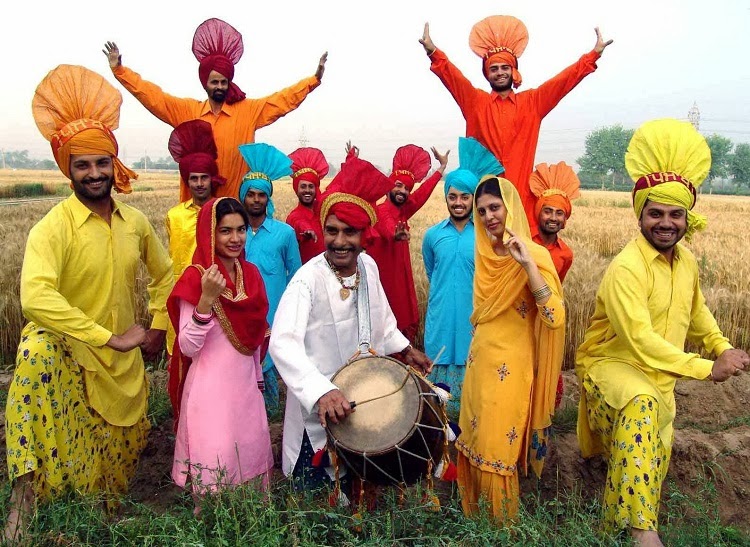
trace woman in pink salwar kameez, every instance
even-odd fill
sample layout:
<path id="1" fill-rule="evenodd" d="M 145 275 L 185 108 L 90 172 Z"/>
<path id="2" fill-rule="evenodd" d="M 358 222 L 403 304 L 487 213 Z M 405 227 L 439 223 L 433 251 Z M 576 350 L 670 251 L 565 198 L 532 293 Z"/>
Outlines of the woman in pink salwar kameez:
<path id="1" fill-rule="evenodd" d="M 178 336 L 169 370 L 169 389 L 177 425 L 177 433 L 172 477 L 182 488 L 189 484 L 196 497 L 223 487 L 257 480 L 261 488 L 267 488 L 273 462 L 268 425 L 262 392 L 261 348 L 267 331 L 266 317 L 268 304 L 262 279 L 256 267 L 243 259 L 248 217 L 242 205 L 232 198 L 220 198 L 206 203 L 199 213 L 196 232 L 197 246 L 192 265 L 181 276 L 168 300 L 169 314 Z"/>

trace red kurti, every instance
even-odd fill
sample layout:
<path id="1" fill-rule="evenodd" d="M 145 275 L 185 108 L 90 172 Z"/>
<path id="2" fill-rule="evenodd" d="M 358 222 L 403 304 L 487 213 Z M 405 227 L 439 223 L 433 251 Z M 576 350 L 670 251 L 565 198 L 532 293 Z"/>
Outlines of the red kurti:
<path id="1" fill-rule="evenodd" d="M 512 90 L 505 100 L 496 92 L 488 92 L 474 87 L 468 79 L 452 64 L 441 50 L 437 49 L 431 55 L 431 69 L 440 79 L 455 99 L 466 121 L 466 136 L 475 138 L 492 152 L 506 169 L 504 177 L 511 181 L 518 190 L 532 230 L 536 232 L 537 220 L 534 216 L 535 197 L 529 190 L 529 178 L 532 172 L 542 119 L 586 76 L 596 70 L 596 61 L 600 55 L 594 51 L 585 54 L 575 63 L 537 88 L 516 93 Z"/>
<path id="2" fill-rule="evenodd" d="M 573 261 L 573 251 L 558 237 L 555 242 L 548 246 L 542 240 L 538 234 L 532 237 L 533 241 L 547 248 L 551 256 L 560 281 L 562 283 Z"/>
<path id="3" fill-rule="evenodd" d="M 376 211 L 378 221 L 375 226 L 376 238 L 367 248 L 367 253 L 371 255 L 378 265 L 382 285 L 396 319 L 398 327 L 412 342 L 416 333 L 419 318 L 416 291 L 414 283 L 408 240 L 395 241 L 395 232 L 398 222 L 405 222 L 408 230 L 408 221 L 426 202 L 443 175 L 437 170 L 413 192 L 409 196 L 405 203 L 399 207 L 395 205 L 387 197 L 385 202 L 377 206 Z"/>
<path id="4" fill-rule="evenodd" d="M 174 127 L 183 122 L 194 119 L 203 119 L 211 124 L 219 156 L 217 162 L 220 174 L 227 179 L 227 183 L 216 188 L 215 197 L 227 196 L 237 198 L 241 181 L 248 168 L 238 150 L 239 145 L 254 142 L 257 129 L 268 125 L 297 108 L 311 91 L 321 84 L 315 76 L 306 78 L 287 88 L 260 99 L 245 99 L 231 105 L 224 103 L 218 116 L 213 114 L 208 100 L 200 101 L 195 99 L 175 97 L 164 92 L 159 86 L 144 80 L 135 72 L 123 66 L 119 66 L 112 71 L 117 80 L 145 107 L 160 120 Z M 180 184 L 180 201 L 185 201 L 191 197 L 187 184 Z"/>
<path id="5" fill-rule="evenodd" d="M 325 250 L 322 227 L 319 216 L 315 214 L 313 210 L 299 203 L 296 208 L 291 211 L 287 217 L 286 221 L 294 230 L 299 246 L 302 265 Z M 300 235 L 307 230 L 313 231 L 317 237 L 317 243 L 307 237 Z"/>

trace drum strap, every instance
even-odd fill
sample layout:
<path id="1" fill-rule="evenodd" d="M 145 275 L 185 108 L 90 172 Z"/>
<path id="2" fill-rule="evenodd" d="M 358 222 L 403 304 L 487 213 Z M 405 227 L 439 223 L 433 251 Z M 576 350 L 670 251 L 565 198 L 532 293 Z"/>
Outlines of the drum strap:
<path id="1" fill-rule="evenodd" d="M 357 264 L 360 272 L 360 282 L 357 294 L 357 299 L 356 303 L 359 334 L 358 338 L 359 340 L 358 348 L 359 354 L 365 355 L 371 352 L 371 325 L 367 274 L 364 263 L 360 255 L 357 260 Z"/>

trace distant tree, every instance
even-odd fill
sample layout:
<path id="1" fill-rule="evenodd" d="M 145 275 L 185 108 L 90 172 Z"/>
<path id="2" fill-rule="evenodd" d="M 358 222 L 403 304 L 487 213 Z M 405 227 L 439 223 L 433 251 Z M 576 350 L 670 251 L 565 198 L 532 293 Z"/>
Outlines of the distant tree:
<path id="1" fill-rule="evenodd" d="M 740 143 L 736 145 L 734 152 L 730 157 L 729 164 L 729 169 L 731 174 L 734 178 L 734 181 L 737 186 L 746 186 L 750 187 L 750 144 L 746 143 Z"/>
<path id="2" fill-rule="evenodd" d="M 713 134 L 705 138 L 711 151 L 711 168 L 707 177 L 709 193 L 713 191 L 713 184 L 714 180 L 727 178 L 729 175 L 729 158 L 733 145 L 730 139 L 717 134 Z"/>
<path id="3" fill-rule="evenodd" d="M 57 169 L 57 165 L 54 160 L 45 159 L 43 160 L 39 160 L 36 167 L 37 169 L 46 170 L 52 170 Z"/>
<path id="4" fill-rule="evenodd" d="M 605 181 L 611 181 L 612 186 L 622 185 L 627 179 L 624 158 L 628 144 L 633 134 L 633 130 L 623 128 L 620 124 L 597 129 L 588 134 L 585 141 L 585 154 L 576 160 L 581 167 L 579 175 L 588 180 L 601 180 L 602 189 L 605 185 Z"/>

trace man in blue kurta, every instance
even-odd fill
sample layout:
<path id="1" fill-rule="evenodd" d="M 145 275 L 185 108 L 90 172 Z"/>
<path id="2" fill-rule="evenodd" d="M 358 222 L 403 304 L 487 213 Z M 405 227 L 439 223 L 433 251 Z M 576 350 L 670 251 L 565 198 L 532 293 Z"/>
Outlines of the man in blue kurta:
<path id="1" fill-rule="evenodd" d="M 246 259 L 258 267 L 264 282 L 269 305 L 267 320 L 269 325 L 272 325 L 279 302 L 288 283 L 301 266 L 300 252 L 294 229 L 286 223 L 273 219 L 274 205 L 271 198 L 273 193 L 272 180 L 291 174 L 291 160 L 281 151 L 263 143 L 241 145 L 240 151 L 250 167 L 242 182 L 239 197 L 249 215 L 250 223 L 245 246 Z M 265 387 L 264 395 L 267 413 L 273 414 L 279 411 L 279 397 L 277 377 L 271 357 L 267 355 L 263 363 L 263 368 Z"/>
<path id="2" fill-rule="evenodd" d="M 474 252 L 473 193 L 482 175 L 502 172 L 503 168 L 491 154 L 473 139 L 459 139 L 459 159 L 461 167 L 447 175 L 444 185 L 445 196 L 449 217 L 428 229 L 423 239 L 422 252 L 426 272 L 430 285 L 424 336 L 425 352 L 433 361 L 432 381 L 444 383 L 450 387 L 452 397 L 448 404 L 450 414 L 458 414 L 466 360 L 472 335 L 472 327 L 469 320 L 472 310 L 474 267 Z"/>

